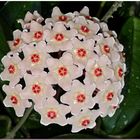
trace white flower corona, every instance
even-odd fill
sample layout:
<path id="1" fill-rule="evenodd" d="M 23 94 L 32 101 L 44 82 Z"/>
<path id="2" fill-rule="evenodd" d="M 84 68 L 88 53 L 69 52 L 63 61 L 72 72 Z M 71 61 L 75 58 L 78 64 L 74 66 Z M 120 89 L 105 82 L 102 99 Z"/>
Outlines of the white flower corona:
<path id="1" fill-rule="evenodd" d="M 123 56 L 123 46 L 117 39 L 117 35 L 114 31 L 110 31 L 106 23 L 102 22 L 98 19 L 89 15 L 89 9 L 85 6 L 79 13 L 78 11 L 63 14 L 58 7 L 54 7 L 52 13 L 51 18 L 44 19 L 36 10 L 33 13 L 27 12 L 24 19 L 20 19 L 17 21 L 21 24 L 22 29 L 18 29 L 13 32 L 13 41 L 8 41 L 11 51 L 1 59 L 4 66 L 4 69 L 0 76 L 2 80 L 8 80 L 10 85 L 4 85 L 3 89 L 6 94 L 6 96 L 3 102 L 6 107 L 13 107 L 17 116 L 20 117 L 24 116 L 25 109 L 30 107 L 33 101 L 34 105 L 34 110 L 41 115 L 40 123 L 46 126 L 53 123 L 63 126 L 68 124 L 72 125 L 72 132 L 74 133 L 84 129 L 96 127 L 96 120 L 98 117 L 113 116 L 123 99 L 121 92 L 124 85 L 124 79 L 126 68 L 125 60 Z"/>

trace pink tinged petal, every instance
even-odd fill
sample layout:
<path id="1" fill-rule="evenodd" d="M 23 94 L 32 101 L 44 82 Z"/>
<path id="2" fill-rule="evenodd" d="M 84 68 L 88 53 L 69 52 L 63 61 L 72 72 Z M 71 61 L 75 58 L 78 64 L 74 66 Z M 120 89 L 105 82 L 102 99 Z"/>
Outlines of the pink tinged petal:
<path id="1" fill-rule="evenodd" d="M 113 78 L 114 77 L 114 73 L 113 69 L 106 67 L 103 68 L 105 78 L 108 79 Z"/>
<path id="2" fill-rule="evenodd" d="M 62 57 L 61 56 L 60 60 L 64 65 L 73 65 L 73 59 L 71 54 L 69 53 L 64 53 Z"/>
<path id="3" fill-rule="evenodd" d="M 66 31 L 66 29 L 63 23 L 62 22 L 59 22 L 55 23 L 55 24 L 53 28 L 53 32 L 54 31 L 57 33 L 62 33 Z"/>
<path id="4" fill-rule="evenodd" d="M 26 43 L 28 43 L 32 42 L 33 38 L 32 39 L 33 35 L 32 32 L 23 32 L 21 36 L 22 40 Z"/>
<path id="5" fill-rule="evenodd" d="M 21 104 L 21 106 L 15 106 L 14 108 L 15 112 L 18 117 L 22 117 L 23 116 L 25 111 L 25 107 Z"/>
<path id="6" fill-rule="evenodd" d="M 121 87 L 121 82 L 115 82 L 112 84 L 112 88 L 113 87 L 115 92 L 117 93 L 121 88 L 122 86 Z"/>
<path id="7" fill-rule="evenodd" d="M 59 60 L 58 59 L 48 58 L 47 63 L 47 65 L 50 71 L 53 70 L 58 67 L 59 63 Z"/>
<path id="8" fill-rule="evenodd" d="M 9 85 L 13 87 L 14 86 L 20 81 L 20 77 L 14 77 L 16 78 L 12 78 L 12 81 L 11 79 Z"/>
<path id="9" fill-rule="evenodd" d="M 101 29 L 105 32 L 109 30 L 107 24 L 103 22 L 101 22 L 100 25 Z"/>
<path id="10" fill-rule="evenodd" d="M 108 45 L 109 45 L 112 49 L 115 43 L 115 41 L 113 37 L 108 37 L 110 38 L 106 38 L 105 41 L 107 44 Z"/>
<path id="11" fill-rule="evenodd" d="M 66 79 L 62 79 L 58 81 L 58 83 L 65 91 L 69 91 L 71 88 L 72 81 L 70 77 Z"/>
<path id="12" fill-rule="evenodd" d="M 5 107 L 12 107 L 11 101 L 10 100 L 8 96 L 7 95 L 3 101 L 3 105 L 4 103 Z"/>
<path id="13" fill-rule="evenodd" d="M 10 48 L 10 50 L 15 50 L 15 47 L 13 45 L 13 41 L 9 41 L 7 42 Z"/>
<path id="14" fill-rule="evenodd" d="M 77 104 L 72 105 L 70 106 L 71 108 L 71 113 L 74 115 L 78 115 L 80 112 L 82 108 L 81 105 Z"/>
<path id="15" fill-rule="evenodd" d="M 54 52 L 58 52 L 60 49 L 58 46 L 48 45 L 47 44 L 46 51 L 49 53 Z"/>
<path id="16" fill-rule="evenodd" d="M 89 8 L 86 6 L 84 6 L 82 10 L 81 9 L 80 14 L 82 14 L 88 16 L 89 14 Z"/>
<path id="17" fill-rule="evenodd" d="M 32 13 L 28 11 L 25 16 L 24 20 L 26 23 L 31 21 L 34 17 Z"/>
<path id="18" fill-rule="evenodd" d="M 0 74 L 0 78 L 3 80 L 9 80 L 9 76 L 6 70 L 5 70 Z"/>
<path id="19" fill-rule="evenodd" d="M 42 25 L 37 22 L 33 21 L 32 21 L 30 26 L 30 30 L 31 32 L 42 31 L 43 29 Z"/>
<path id="20" fill-rule="evenodd" d="M 5 67 L 9 65 L 10 63 L 10 58 L 6 56 L 4 56 L 1 61 L 2 63 Z"/>
<path id="21" fill-rule="evenodd" d="M 62 14 L 62 13 L 59 8 L 60 7 L 54 7 L 52 11 L 52 13 L 51 17 L 61 16 Z"/>
<path id="22" fill-rule="evenodd" d="M 95 63 L 95 59 L 93 58 L 91 59 L 89 59 L 86 66 L 86 71 L 89 72 L 91 70 Z"/>
<path id="23" fill-rule="evenodd" d="M 21 31 L 17 29 L 17 30 L 14 31 L 13 34 L 14 39 L 21 38 L 21 34 L 22 32 Z"/>
<path id="24" fill-rule="evenodd" d="M 98 33 L 96 32 L 98 32 L 100 28 L 98 24 L 96 23 L 94 23 L 92 27 L 93 33 L 96 34 Z"/>
<path id="25" fill-rule="evenodd" d="M 102 55 L 99 60 L 98 64 L 101 66 L 104 66 L 112 64 L 111 63 L 110 58 L 109 60 L 108 56 L 104 55 Z"/>
<path id="26" fill-rule="evenodd" d="M 93 39 L 88 39 L 85 43 L 86 48 L 89 50 L 93 51 L 94 47 L 93 49 L 95 42 Z"/>
<path id="27" fill-rule="evenodd" d="M 116 62 L 120 60 L 120 56 L 119 53 L 118 53 L 114 51 L 112 51 L 111 54 L 111 58 L 112 62 Z"/>
<path id="28" fill-rule="evenodd" d="M 73 46 L 71 42 L 69 41 L 65 42 L 67 43 L 62 44 L 62 47 L 61 45 L 60 50 L 64 51 L 71 50 L 72 50 Z"/>
<path id="29" fill-rule="evenodd" d="M 103 81 L 103 83 L 101 83 L 97 84 L 97 88 L 101 91 L 105 90 L 109 87 L 111 83 L 110 80 L 106 80 L 108 81 Z"/>
<path id="30" fill-rule="evenodd" d="M 71 109 L 70 106 L 66 106 L 65 104 L 65 106 L 60 104 L 59 107 L 61 111 L 61 114 L 65 115 L 63 114 L 68 114 L 69 113 Z"/>

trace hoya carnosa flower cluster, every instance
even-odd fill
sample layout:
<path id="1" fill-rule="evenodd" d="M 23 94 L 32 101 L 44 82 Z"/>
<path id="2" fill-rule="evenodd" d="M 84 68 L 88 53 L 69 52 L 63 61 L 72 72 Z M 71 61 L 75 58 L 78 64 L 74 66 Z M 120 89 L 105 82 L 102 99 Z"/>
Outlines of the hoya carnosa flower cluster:
<path id="1" fill-rule="evenodd" d="M 83 129 L 92 128 L 96 125 L 96 120 L 99 116 L 104 117 L 108 115 L 111 117 L 119 106 L 123 99 L 123 95 L 121 95 L 122 88 L 124 87 L 124 74 L 126 70 L 125 61 L 123 57 L 123 47 L 117 39 L 117 35 L 114 31 L 110 31 L 106 23 L 100 21 L 96 18 L 90 16 L 88 7 L 85 6 L 80 12 L 76 12 L 63 14 L 58 7 L 54 7 L 51 18 L 44 19 L 36 10 L 33 14 L 28 11 L 23 21 L 21 18 L 18 22 L 21 23 L 23 29 L 18 31 L 18 29 L 13 32 L 13 41 L 8 41 L 11 51 L 1 59 L 4 66 L 4 70 L 1 74 L 1 80 L 9 80 L 9 85 L 4 85 L 2 89 L 6 92 L 6 97 L 3 102 L 6 107 L 13 107 L 17 116 L 21 117 L 24 115 L 25 109 L 30 107 L 34 101 L 34 108 L 41 116 L 40 124 L 47 125 L 56 123 L 62 126 L 69 124 L 72 124 L 72 132 L 77 132 Z"/>

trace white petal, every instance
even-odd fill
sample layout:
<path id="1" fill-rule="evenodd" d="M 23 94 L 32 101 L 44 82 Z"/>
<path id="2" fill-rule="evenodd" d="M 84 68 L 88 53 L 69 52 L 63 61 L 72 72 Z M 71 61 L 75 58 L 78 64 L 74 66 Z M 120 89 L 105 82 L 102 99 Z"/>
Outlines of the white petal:
<path id="1" fill-rule="evenodd" d="M 13 34 L 14 39 L 21 38 L 21 31 L 17 29 L 17 30 L 14 31 Z"/>
<path id="2" fill-rule="evenodd" d="M 88 16 L 89 14 L 89 8 L 86 6 L 84 6 L 82 10 L 81 9 L 80 14 L 82 14 Z"/>
<path id="3" fill-rule="evenodd" d="M 21 37 L 25 43 L 29 43 L 32 42 L 32 38 L 33 36 L 31 32 L 23 32 L 21 36 Z"/>
<path id="4" fill-rule="evenodd" d="M 42 25 L 37 22 L 33 21 L 32 21 L 30 26 L 30 30 L 31 32 L 42 31 L 43 28 Z"/>
<path id="5" fill-rule="evenodd" d="M 51 14 L 52 17 L 61 16 L 62 14 L 62 13 L 59 8 L 60 7 L 55 6 L 57 7 L 54 7 L 52 11 L 52 16 Z"/>

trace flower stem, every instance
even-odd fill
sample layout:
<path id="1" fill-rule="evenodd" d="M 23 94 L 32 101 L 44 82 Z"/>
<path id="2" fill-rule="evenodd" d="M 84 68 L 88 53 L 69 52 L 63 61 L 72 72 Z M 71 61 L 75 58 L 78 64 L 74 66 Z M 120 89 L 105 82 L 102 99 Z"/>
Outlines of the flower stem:
<path id="1" fill-rule="evenodd" d="M 114 3 L 108 11 L 101 20 L 107 22 L 109 18 L 114 17 L 112 16 L 115 11 L 118 11 L 116 10 L 120 7 L 122 7 L 122 3 L 124 2 L 121 1 L 116 1 L 118 2 L 114 2 Z"/>
<path id="2" fill-rule="evenodd" d="M 28 109 L 27 110 L 25 113 L 25 114 L 21 119 L 17 125 L 9 132 L 8 132 L 6 137 L 4 138 L 7 139 L 14 138 L 14 137 L 16 133 L 22 126 L 28 118 L 31 113 L 33 109 L 34 104 L 33 106 L 32 104 L 32 107 Z"/>

